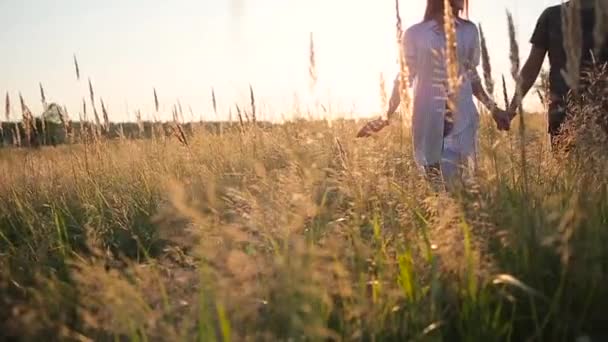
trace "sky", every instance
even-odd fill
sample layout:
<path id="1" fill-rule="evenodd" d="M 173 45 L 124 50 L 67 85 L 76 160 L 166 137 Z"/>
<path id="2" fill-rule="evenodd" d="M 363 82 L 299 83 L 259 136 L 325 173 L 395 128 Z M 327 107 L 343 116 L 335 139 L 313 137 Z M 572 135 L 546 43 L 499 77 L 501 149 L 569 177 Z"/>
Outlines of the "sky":
<path id="1" fill-rule="evenodd" d="M 377 115 L 383 110 L 380 99 L 380 74 L 387 80 L 387 93 L 397 70 L 394 0 L 104 0 L 0 0 L 0 94 L 10 93 L 14 119 L 18 116 L 18 94 L 22 93 L 28 106 L 38 115 L 42 110 L 38 83 L 43 85 L 48 100 L 66 106 L 72 118 L 78 118 L 84 97 L 88 100 L 88 78 L 93 83 L 97 104 L 102 97 L 113 121 L 134 120 L 136 111 L 140 110 L 144 118 L 170 119 L 173 106 L 179 102 L 182 106 L 184 119 L 226 120 L 237 104 L 241 109 L 249 107 L 249 84 L 254 88 L 259 117 L 268 120 L 278 120 L 296 115 L 362 117 Z M 471 0 L 470 19 L 481 24 L 487 37 L 495 80 L 509 73 L 507 29 L 505 11 L 510 10 L 514 14 L 522 61 L 529 51 L 528 41 L 538 17 L 545 7 L 560 3 L 560 0 Z M 401 14 L 404 27 L 414 24 L 423 16 L 425 0 L 401 0 Z M 309 74 L 309 39 L 312 32 L 314 39 L 318 84 L 311 90 Z M 82 79 L 77 82 L 73 62 L 74 54 L 78 60 Z M 155 87 L 162 108 L 155 114 L 153 95 Z M 218 107 L 217 115 L 212 109 L 211 88 L 215 91 Z M 529 96 L 528 106 L 538 107 L 535 96 Z"/>

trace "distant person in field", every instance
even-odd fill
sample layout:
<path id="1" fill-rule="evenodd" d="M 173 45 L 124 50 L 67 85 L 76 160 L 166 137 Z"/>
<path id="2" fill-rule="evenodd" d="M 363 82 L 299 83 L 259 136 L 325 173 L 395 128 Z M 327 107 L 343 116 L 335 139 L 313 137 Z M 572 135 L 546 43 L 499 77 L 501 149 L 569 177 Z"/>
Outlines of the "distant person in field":
<path id="1" fill-rule="evenodd" d="M 562 15 L 568 15 L 561 10 L 572 5 L 572 1 L 580 1 L 581 17 L 582 41 L 577 42 L 582 50 L 581 57 L 581 75 L 594 63 L 602 64 L 608 62 L 608 36 L 603 32 L 603 46 L 597 46 L 594 33 L 596 19 L 595 0 L 573 0 L 561 5 L 553 6 L 548 8 L 540 15 L 530 41 L 532 46 L 529 56 L 520 73 L 519 88 L 520 96 L 514 96 L 508 110 L 513 118 L 520 103 L 518 100 L 524 98 L 536 81 L 543 64 L 546 55 L 548 54 L 550 63 L 549 82 L 550 92 L 548 102 L 548 132 L 551 137 L 551 143 L 554 150 L 558 145 L 565 121 L 570 116 L 567 107 L 567 98 L 570 88 L 561 72 L 566 72 L 567 56 L 564 46 L 565 36 L 562 29 Z"/>
<path id="2" fill-rule="evenodd" d="M 445 51 L 446 39 L 444 31 L 444 0 L 427 0 L 427 6 L 423 21 L 408 28 L 404 33 L 402 41 L 405 57 L 414 94 L 412 125 L 413 146 L 415 160 L 426 172 L 430 176 L 442 176 L 447 184 L 460 177 L 460 171 L 475 157 L 479 119 L 479 114 L 474 102 L 474 96 L 491 112 L 500 129 L 508 129 L 510 116 L 506 111 L 501 110 L 484 90 L 476 69 L 480 62 L 480 44 L 479 33 L 476 25 L 465 19 L 464 14 L 468 13 L 468 5 L 466 0 L 451 0 L 451 6 L 454 12 L 457 47 L 458 74 L 462 80 L 452 97 L 454 109 L 449 107 Z M 400 82 L 398 76 L 393 90 L 386 119 L 378 119 L 368 123 L 359 133 L 358 137 L 365 137 L 379 131 L 390 123 L 400 103 Z"/>

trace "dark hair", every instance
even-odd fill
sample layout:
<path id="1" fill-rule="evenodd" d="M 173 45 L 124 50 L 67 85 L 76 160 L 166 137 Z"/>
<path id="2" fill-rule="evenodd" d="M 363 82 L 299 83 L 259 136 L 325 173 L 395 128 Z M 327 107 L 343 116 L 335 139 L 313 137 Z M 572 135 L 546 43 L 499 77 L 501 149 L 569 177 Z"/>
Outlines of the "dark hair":
<path id="1" fill-rule="evenodd" d="M 427 6 L 425 12 L 423 21 L 428 21 L 437 18 L 442 18 L 444 11 L 444 0 L 427 0 Z M 469 0 L 464 0 L 464 15 L 467 16 L 468 14 L 468 10 Z M 454 0 L 450 0 L 451 3 Z"/>

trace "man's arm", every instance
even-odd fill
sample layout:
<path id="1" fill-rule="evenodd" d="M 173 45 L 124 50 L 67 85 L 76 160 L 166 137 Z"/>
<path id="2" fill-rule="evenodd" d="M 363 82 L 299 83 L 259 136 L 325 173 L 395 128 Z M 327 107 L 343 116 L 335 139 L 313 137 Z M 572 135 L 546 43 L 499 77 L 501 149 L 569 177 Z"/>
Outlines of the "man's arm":
<path id="1" fill-rule="evenodd" d="M 545 48 L 535 45 L 533 45 L 527 60 L 524 65 L 520 73 L 516 90 L 516 91 L 509 106 L 508 110 L 514 117 L 521 102 L 532 87 L 536 81 L 542 67 L 547 51 Z"/>

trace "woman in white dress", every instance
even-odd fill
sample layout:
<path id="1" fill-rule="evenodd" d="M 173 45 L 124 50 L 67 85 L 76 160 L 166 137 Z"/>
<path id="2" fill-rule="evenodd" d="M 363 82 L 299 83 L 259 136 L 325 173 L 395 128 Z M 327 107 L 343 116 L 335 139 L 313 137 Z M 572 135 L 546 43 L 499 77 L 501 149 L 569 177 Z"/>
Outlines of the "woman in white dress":
<path id="1" fill-rule="evenodd" d="M 427 0 L 427 7 L 423 21 L 408 28 L 404 33 L 402 42 L 410 78 L 414 90 L 412 128 L 414 155 L 416 162 L 430 175 L 441 173 L 444 180 L 449 183 L 458 177 L 462 168 L 475 156 L 479 118 L 479 114 L 473 100 L 473 95 L 490 110 L 499 129 L 508 129 L 510 121 L 508 113 L 500 109 L 485 91 L 482 85 L 476 69 L 480 62 L 480 44 L 479 35 L 476 25 L 460 16 L 467 11 L 467 0 L 450 0 L 454 12 L 457 48 L 456 52 L 460 81 L 453 97 L 454 109 L 448 108 L 447 79 L 445 51 L 446 41 L 444 30 L 444 0 Z M 393 90 L 387 115 L 388 120 L 380 119 L 370 122 L 359 132 L 358 136 L 368 136 L 388 125 L 400 103 L 400 84 L 398 76 Z"/>

